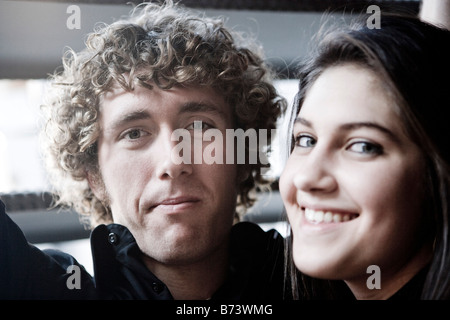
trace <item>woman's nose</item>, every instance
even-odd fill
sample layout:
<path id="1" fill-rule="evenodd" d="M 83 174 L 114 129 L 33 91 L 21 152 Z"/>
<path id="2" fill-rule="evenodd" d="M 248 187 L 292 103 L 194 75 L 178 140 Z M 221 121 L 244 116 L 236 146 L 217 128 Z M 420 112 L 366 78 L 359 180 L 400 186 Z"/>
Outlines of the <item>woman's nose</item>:
<path id="1" fill-rule="evenodd" d="M 329 154 L 323 150 L 320 150 L 317 146 L 307 155 L 303 155 L 303 161 L 298 162 L 298 169 L 293 177 L 293 181 L 296 188 L 304 192 L 324 192 L 326 193 L 334 191 L 337 187 L 337 182 L 333 173 L 333 160 Z"/>

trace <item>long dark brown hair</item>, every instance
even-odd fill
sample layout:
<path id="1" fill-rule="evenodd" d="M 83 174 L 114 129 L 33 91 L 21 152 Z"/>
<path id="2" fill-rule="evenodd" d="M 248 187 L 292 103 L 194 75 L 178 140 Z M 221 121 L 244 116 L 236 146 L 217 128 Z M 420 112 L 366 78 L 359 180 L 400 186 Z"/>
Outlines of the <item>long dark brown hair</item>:
<path id="1" fill-rule="evenodd" d="M 367 27 L 367 16 L 355 19 L 349 26 L 327 32 L 315 48 L 299 67 L 299 89 L 291 113 L 288 145 L 292 151 L 292 123 L 299 113 L 308 90 L 324 70 L 332 66 L 350 63 L 359 65 L 372 71 L 383 81 L 387 94 L 391 95 L 403 120 L 402 124 L 410 138 L 415 142 L 422 151 L 427 162 L 428 178 L 427 182 L 429 223 L 424 228 L 424 234 L 434 242 L 434 252 L 429 268 L 422 294 L 422 299 L 450 299 L 450 237 L 449 233 L 450 155 L 450 124 L 446 117 L 450 110 L 450 32 L 423 22 L 414 16 L 390 13 L 381 15 L 381 29 Z M 292 257 L 292 237 L 287 239 L 287 256 L 286 274 L 292 287 L 294 296 L 301 299 L 340 298 L 332 295 L 338 285 L 343 282 L 315 280 L 300 274 L 295 268 Z"/>

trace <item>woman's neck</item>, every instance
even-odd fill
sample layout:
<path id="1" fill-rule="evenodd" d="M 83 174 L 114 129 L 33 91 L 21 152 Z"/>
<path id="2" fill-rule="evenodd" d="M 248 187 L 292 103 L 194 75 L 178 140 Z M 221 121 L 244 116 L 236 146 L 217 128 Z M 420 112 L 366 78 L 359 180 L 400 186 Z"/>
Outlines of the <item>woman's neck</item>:
<path id="1" fill-rule="evenodd" d="M 345 280 L 345 282 L 358 300 L 385 300 L 390 298 L 404 286 L 427 265 L 428 265 L 432 257 L 432 244 L 426 244 L 406 263 L 394 270 L 387 271 L 380 267 L 380 274 L 376 275 L 377 269 L 372 275 L 369 273 L 365 276 L 357 279 Z M 380 288 L 374 288 L 370 285 L 368 280 L 371 276 L 375 277 L 379 276 Z"/>

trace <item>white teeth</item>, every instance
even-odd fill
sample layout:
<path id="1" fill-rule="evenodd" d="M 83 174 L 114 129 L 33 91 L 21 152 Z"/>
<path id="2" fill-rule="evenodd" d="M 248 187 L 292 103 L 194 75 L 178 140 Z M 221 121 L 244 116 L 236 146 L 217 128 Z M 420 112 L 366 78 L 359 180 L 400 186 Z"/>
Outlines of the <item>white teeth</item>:
<path id="1" fill-rule="evenodd" d="M 326 212 L 322 211 L 316 211 L 312 209 L 305 208 L 305 217 L 308 222 L 315 223 L 315 224 L 322 223 L 336 223 L 348 221 L 353 219 L 357 217 L 357 215 L 351 214 L 347 214 L 335 213 L 327 211 Z"/>
<path id="2" fill-rule="evenodd" d="M 334 214 L 333 217 L 333 222 L 338 223 L 343 221 L 341 220 L 343 220 L 341 215 L 339 214 Z"/>

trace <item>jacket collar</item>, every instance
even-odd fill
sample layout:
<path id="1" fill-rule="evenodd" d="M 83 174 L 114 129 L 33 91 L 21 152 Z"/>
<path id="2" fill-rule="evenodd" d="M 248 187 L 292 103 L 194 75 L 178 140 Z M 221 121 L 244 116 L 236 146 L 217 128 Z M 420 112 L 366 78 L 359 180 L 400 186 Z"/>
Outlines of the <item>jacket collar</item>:
<path id="1" fill-rule="evenodd" d="M 283 238 L 275 231 L 265 232 L 258 226 L 252 223 L 242 222 L 233 226 L 230 239 L 230 262 L 227 279 L 211 299 L 273 298 L 274 297 L 282 298 L 283 284 Z M 172 296 L 166 285 L 149 270 L 141 260 L 141 252 L 131 232 L 124 226 L 116 224 L 101 225 L 94 229 L 91 235 L 91 244 L 93 257 L 96 286 L 102 296 L 106 298 L 140 299 L 173 300 Z"/>

